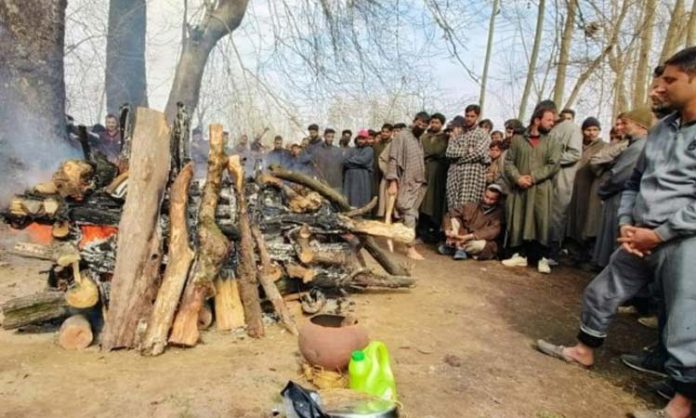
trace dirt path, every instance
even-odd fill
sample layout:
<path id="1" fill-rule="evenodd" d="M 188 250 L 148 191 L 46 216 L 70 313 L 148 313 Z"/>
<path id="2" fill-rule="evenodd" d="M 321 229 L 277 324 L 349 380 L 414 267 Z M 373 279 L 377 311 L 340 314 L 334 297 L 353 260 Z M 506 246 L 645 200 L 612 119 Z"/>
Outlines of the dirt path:
<path id="1" fill-rule="evenodd" d="M 590 275 L 561 267 L 550 276 L 541 276 L 531 269 L 505 270 L 498 262 L 454 262 L 427 251 L 428 260 L 414 267 L 419 287 L 407 292 L 354 295 L 356 313 L 373 338 L 384 341 L 391 350 L 404 417 L 621 417 L 636 407 L 660 402 L 650 394 L 638 390 L 648 379 L 621 366 L 618 354 L 639 349 L 650 342 L 652 334 L 629 317 L 618 320 L 593 372 L 584 370 L 541 356 L 530 347 L 537 338 L 553 337 L 555 341 L 573 343 L 578 320 L 579 296 Z M 132 352 L 102 353 L 93 348 L 83 353 L 65 352 L 54 345 L 52 333 L 28 334 L 0 331 L 0 417 L 68 416 L 73 417 L 264 417 L 281 401 L 278 393 L 289 379 L 299 381 L 295 338 L 271 325 L 267 337 L 259 341 L 213 332 L 204 333 L 204 343 L 192 350 L 171 350 L 157 358 L 143 358 Z M 46 266 L 6 257 L 12 265 L 0 267 L 0 302 L 42 287 L 45 279 L 37 273 Z M 453 356 L 456 367 L 443 361 L 447 355 Z"/>

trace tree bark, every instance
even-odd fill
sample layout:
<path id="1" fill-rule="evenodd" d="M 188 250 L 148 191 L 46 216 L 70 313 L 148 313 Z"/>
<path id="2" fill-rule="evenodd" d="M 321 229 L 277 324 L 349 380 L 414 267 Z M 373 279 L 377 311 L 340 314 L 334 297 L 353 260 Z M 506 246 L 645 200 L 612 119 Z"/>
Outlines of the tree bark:
<path id="1" fill-rule="evenodd" d="M 684 0 L 675 0 L 674 6 L 672 11 L 662 49 L 659 62 L 663 63 L 674 54 L 680 45 L 679 39 L 682 32 L 682 26 L 684 23 Z"/>
<path id="2" fill-rule="evenodd" d="M 524 120 L 526 111 L 527 103 L 534 79 L 543 32 L 543 26 L 545 14 L 545 6 L 546 0 L 540 0 L 539 2 L 537 19 L 534 42 L 528 68 L 527 76 L 518 114 L 518 120 Z"/>
<path id="3" fill-rule="evenodd" d="M 692 3 L 692 9 L 689 15 L 686 30 L 686 47 L 693 46 L 696 41 L 696 1 Z"/>
<path id="4" fill-rule="evenodd" d="M 634 108 L 645 106 L 647 102 L 647 88 L 650 62 L 653 39 L 654 26 L 656 13 L 655 12 L 657 3 L 656 0 L 646 0 L 644 8 L 644 18 L 641 26 L 640 35 L 640 46 L 639 55 L 636 68 L 635 77 L 633 105 Z"/>
<path id="5" fill-rule="evenodd" d="M 47 291 L 12 299 L 1 305 L 0 309 L 3 313 L 4 317 L 2 327 L 7 330 L 14 329 L 63 317 L 68 315 L 68 309 L 67 304 L 64 299 L 64 293 L 57 291 Z"/>
<path id="6" fill-rule="evenodd" d="M 136 343 L 136 331 L 141 323 L 149 319 L 156 294 L 161 260 L 161 233 L 159 223 L 159 214 L 169 175 L 170 163 L 169 130 L 163 113 L 138 107 L 136 116 L 129 173 L 129 182 L 128 191 L 120 223 L 117 246 L 118 250 L 112 283 L 111 303 L 102 339 L 102 348 L 108 350 L 133 347 Z"/>
<path id="7" fill-rule="evenodd" d="M 22 183 L 27 179 L 19 173 L 29 171 L 43 172 L 52 168 L 62 159 L 79 155 L 79 151 L 66 146 L 65 113 L 64 49 L 66 0 L 3 0 L 0 4 L 0 56 L 2 60 L 0 67 L 0 127 L 0 165 L 2 171 L 13 169 L 10 173 L 16 175 L 18 182 Z M 42 155 L 50 158 L 35 158 L 38 148 Z M 24 183 L 16 191 L 29 184 Z"/>
<path id="8" fill-rule="evenodd" d="M 198 226 L 197 233 L 198 243 L 197 258 L 188 287 L 195 287 L 196 291 L 187 291 L 180 310 L 175 319 L 171 336 L 169 341 L 179 345 L 192 346 L 197 343 L 199 336 L 197 324 L 199 312 L 206 297 L 215 294 L 214 282 L 218 276 L 224 258 L 229 254 L 230 243 L 216 224 L 215 217 L 221 188 L 222 176 L 227 160 L 224 152 L 223 129 L 221 124 L 210 125 L 210 146 L 206 181 L 202 194 L 198 217 Z M 191 299 L 187 299 L 186 295 L 195 297 Z"/>
<path id="9" fill-rule="evenodd" d="M 106 50 L 105 82 L 106 92 L 107 112 L 116 114 L 122 104 L 129 103 L 134 108 L 138 106 L 148 107 L 146 73 L 146 62 L 145 58 L 147 9 L 145 0 L 109 0 L 108 28 Z"/>
<path id="10" fill-rule="evenodd" d="M 189 29 L 186 37 L 183 41 L 183 46 L 181 55 L 175 71 L 174 79 L 166 107 L 165 112 L 169 121 L 173 120 L 176 113 L 176 103 L 181 101 L 192 115 L 198 103 L 203 73 L 210 53 L 219 40 L 236 29 L 240 24 L 243 18 L 248 4 L 248 0 L 220 0 L 215 10 L 207 10 L 203 21 L 198 25 Z"/>
<path id="11" fill-rule="evenodd" d="M 495 25 L 495 21 L 498 11 L 499 0 L 493 0 L 493 2 L 488 31 L 486 52 L 483 72 L 481 80 L 481 86 L 479 100 L 479 105 L 481 108 L 483 113 L 485 114 L 485 99 L 488 76 L 493 45 Z"/>
<path id="12" fill-rule="evenodd" d="M 77 314 L 66 319 L 62 324 L 59 330 L 58 335 L 57 342 L 59 346 L 66 350 L 81 350 L 86 348 L 93 342 L 93 333 L 89 321 L 82 315 Z"/>
<path id="13" fill-rule="evenodd" d="M 559 56 L 554 88 L 554 102 L 560 105 L 563 102 L 565 86 L 568 64 L 573 35 L 575 28 L 575 20 L 578 4 L 578 0 L 568 0 L 567 5 L 567 13 L 560 45 Z"/>
<path id="14" fill-rule="evenodd" d="M 194 256 L 194 253 L 189 246 L 189 238 L 187 222 L 187 212 L 188 192 L 193 173 L 193 166 L 190 162 L 182 170 L 173 183 L 170 194 L 170 207 L 169 211 L 170 227 L 170 236 L 168 257 L 169 261 L 165 270 L 162 284 L 159 290 L 148 326 L 141 353 L 148 355 L 157 355 L 162 353 L 166 347 L 168 334 L 173 322 L 174 316 L 182 294 Z"/>
<path id="15" fill-rule="evenodd" d="M 239 259 L 238 272 L 240 292 L 247 326 L 247 334 L 254 338 L 263 337 L 264 333 L 262 318 L 262 313 L 259 300 L 257 274 L 254 257 L 254 245 L 251 230 L 246 199 L 244 191 L 243 170 L 241 169 L 238 156 L 230 158 L 229 169 L 230 174 L 236 177 L 235 187 L 237 195 L 240 239 L 238 245 Z"/>

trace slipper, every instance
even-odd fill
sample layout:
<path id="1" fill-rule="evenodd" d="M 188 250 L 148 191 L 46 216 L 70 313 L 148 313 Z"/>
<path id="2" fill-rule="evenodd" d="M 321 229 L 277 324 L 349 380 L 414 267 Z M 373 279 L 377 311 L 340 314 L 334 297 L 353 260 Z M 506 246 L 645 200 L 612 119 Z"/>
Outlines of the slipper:
<path id="1" fill-rule="evenodd" d="M 588 366 L 584 365 L 573 359 L 567 357 L 563 355 L 563 351 L 566 347 L 562 345 L 555 345 L 541 339 L 537 341 L 536 347 L 538 351 L 553 358 L 559 359 L 567 363 L 579 366 L 588 369 L 592 367 L 592 365 Z"/>
<path id="2" fill-rule="evenodd" d="M 632 412 L 631 416 L 635 418 L 672 418 L 663 408 L 659 410 L 647 410 Z"/>

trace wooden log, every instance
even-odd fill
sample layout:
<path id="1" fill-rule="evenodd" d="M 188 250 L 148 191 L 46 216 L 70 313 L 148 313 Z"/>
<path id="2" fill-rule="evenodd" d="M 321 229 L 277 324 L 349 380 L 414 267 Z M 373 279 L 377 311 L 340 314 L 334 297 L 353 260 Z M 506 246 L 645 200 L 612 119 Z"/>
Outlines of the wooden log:
<path id="1" fill-rule="evenodd" d="M 210 306 L 205 302 L 199 312 L 198 323 L 198 330 L 207 330 L 212 325 L 214 318 L 212 310 Z"/>
<path id="2" fill-rule="evenodd" d="M 59 239 L 64 239 L 69 236 L 70 232 L 70 224 L 66 221 L 58 221 L 53 224 L 51 233 L 54 238 Z"/>
<path id="3" fill-rule="evenodd" d="M 277 287 L 273 279 L 273 272 L 278 269 L 272 265 L 270 257 L 266 249 L 265 241 L 261 232 L 256 225 L 250 229 L 255 241 L 261 263 L 261 270 L 258 276 L 267 298 L 272 304 L 282 323 L 289 332 L 294 335 L 299 335 L 296 324 L 292 316 L 289 312 Z"/>
<path id="4" fill-rule="evenodd" d="M 171 343 L 183 346 L 193 346 L 199 341 L 199 332 L 197 324 L 199 313 L 205 299 L 215 294 L 214 282 L 218 275 L 224 258 L 229 254 L 230 243 L 215 222 L 215 216 L 221 189 L 223 171 L 226 167 L 227 160 L 224 152 L 223 129 L 222 125 L 215 124 L 210 126 L 210 146 L 206 182 L 202 193 L 198 216 L 197 237 L 198 241 L 197 258 L 187 287 L 192 287 L 196 289 L 187 290 L 179 311 L 176 315 L 169 340 Z"/>
<path id="5" fill-rule="evenodd" d="M 137 344 L 136 331 L 141 324 L 149 319 L 156 293 L 161 259 L 161 235 L 159 223 L 159 215 L 165 189 L 168 181 L 170 164 L 169 129 L 163 113 L 149 109 L 138 107 L 132 141 L 131 157 L 129 163 L 129 188 L 120 222 L 117 246 L 118 250 L 112 283 L 109 313 L 101 339 L 102 348 L 106 350 L 133 347 Z"/>
<path id="6" fill-rule="evenodd" d="M 258 286 L 254 256 L 254 245 L 251 232 L 246 199 L 244 191 L 244 176 L 238 156 L 229 157 L 228 166 L 229 174 L 235 177 L 235 189 L 237 196 L 240 239 L 239 244 L 239 260 L 238 271 L 240 294 L 242 300 L 247 328 L 247 334 L 253 338 L 260 338 L 265 334 L 262 319 L 262 313 L 259 299 Z"/>
<path id="7" fill-rule="evenodd" d="M 288 276 L 297 279 L 301 279 L 304 283 L 308 283 L 312 281 L 317 274 L 315 270 L 293 263 L 286 263 L 284 267 L 285 267 Z"/>
<path id="8" fill-rule="evenodd" d="M 145 337 L 141 349 L 141 353 L 147 355 L 157 355 L 162 353 L 166 347 L 168 335 L 173 322 L 175 313 L 185 285 L 194 256 L 194 253 L 189 246 L 189 237 L 187 223 L 187 212 L 188 192 L 193 174 L 193 166 L 190 162 L 182 170 L 173 183 L 170 193 L 169 217 L 170 221 L 170 237 L 168 255 L 168 262 L 149 322 Z"/>
<path id="9" fill-rule="evenodd" d="M 57 193 L 64 198 L 69 197 L 80 202 L 84 199 L 85 195 L 92 187 L 90 180 L 94 174 L 94 168 L 86 162 L 81 160 L 68 160 L 62 164 L 58 170 L 52 175 L 52 181 L 55 186 Z"/>
<path id="10" fill-rule="evenodd" d="M 297 256 L 303 264 L 315 264 L 338 265 L 344 265 L 348 263 L 348 258 L 346 254 L 342 252 L 340 253 L 337 252 L 323 251 L 313 248 L 310 244 L 311 233 L 308 226 L 305 223 L 294 236 L 297 245 Z"/>
<path id="11" fill-rule="evenodd" d="M 338 215 L 339 220 L 342 225 L 351 232 L 355 233 L 388 238 L 401 243 L 411 243 L 415 238 L 415 231 L 411 228 L 407 227 L 401 223 L 395 224 L 389 224 L 377 221 L 370 220 L 354 219 L 342 215 Z"/>
<path id="12" fill-rule="evenodd" d="M 350 218 L 363 216 L 363 215 L 371 213 L 377 205 L 378 201 L 378 197 L 375 195 L 369 203 L 361 208 L 356 209 L 352 210 L 342 213 L 342 215 Z"/>
<path id="13" fill-rule="evenodd" d="M 14 255 L 29 258 L 54 261 L 55 259 L 53 248 L 43 245 L 25 242 L 17 242 L 14 246 L 9 252 Z"/>
<path id="14" fill-rule="evenodd" d="M 342 211 L 349 211 L 353 209 L 342 195 L 327 185 L 300 173 L 292 172 L 279 167 L 275 166 L 271 168 L 271 173 L 279 178 L 297 183 L 316 191 L 333 203 Z M 369 237 L 363 237 L 364 247 L 373 258 L 390 274 L 398 276 L 410 276 L 409 270 L 391 259 L 378 245 L 373 238 Z"/>
<path id="15" fill-rule="evenodd" d="M 4 316 L 2 327 L 7 330 L 20 328 L 29 325 L 36 324 L 63 317 L 68 316 L 68 307 L 65 301 L 63 292 L 55 291 L 46 291 L 9 300 L 0 306 Z"/>
<path id="16" fill-rule="evenodd" d="M 216 329 L 223 331 L 233 330 L 245 326 L 244 310 L 241 299 L 238 286 L 238 281 L 230 278 L 223 278 L 219 277 L 215 282 L 216 292 L 214 300 L 215 308 Z"/>
<path id="17" fill-rule="evenodd" d="M 57 343 L 59 346 L 66 350 L 81 350 L 86 348 L 93 342 L 93 334 L 90 323 L 83 315 L 77 314 L 66 319 L 62 324 L 58 332 Z"/>
<path id="18" fill-rule="evenodd" d="M 195 346 L 200 338 L 200 334 L 198 326 L 198 319 L 206 299 L 207 295 L 207 289 L 192 284 L 192 280 L 189 280 L 184 292 L 180 306 L 174 321 L 168 343 L 180 346 L 189 347 Z M 190 318 L 194 318 L 193 322 Z"/>

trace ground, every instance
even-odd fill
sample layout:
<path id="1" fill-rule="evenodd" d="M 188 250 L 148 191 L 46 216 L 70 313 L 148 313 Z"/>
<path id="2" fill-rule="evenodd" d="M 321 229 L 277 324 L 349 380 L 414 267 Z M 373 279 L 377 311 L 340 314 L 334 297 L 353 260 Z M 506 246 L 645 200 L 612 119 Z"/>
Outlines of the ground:
<path id="1" fill-rule="evenodd" d="M 618 358 L 621 353 L 639 350 L 654 338 L 654 332 L 641 327 L 633 317 L 619 317 L 591 372 L 541 355 L 531 347 L 538 338 L 550 338 L 558 342 L 572 343 L 577 329 L 580 293 L 592 276 L 569 268 L 559 268 L 545 277 L 530 269 L 506 269 L 497 262 L 455 262 L 426 250 L 427 260 L 416 264 L 413 271 L 419 285 L 412 290 L 397 292 L 373 292 L 354 295 L 356 314 L 373 339 L 384 341 L 390 350 L 404 417 L 556 417 L 622 417 L 634 408 L 661 405 L 661 401 L 642 388 L 651 380 L 622 366 Z M 265 417 L 280 403 L 279 392 L 290 378 L 304 384 L 298 372 L 297 340 L 277 326 L 268 326 L 266 338 L 257 340 L 211 331 L 203 333 L 203 343 L 193 349 L 171 349 L 158 358 L 145 358 L 133 352 L 104 353 L 93 347 L 84 352 L 65 352 L 54 344 L 54 333 L 23 333 L 0 331 L 0 416 L 135 417 Z M 0 267 L 0 303 L 43 287 L 42 263 L 3 256 L 8 265 Z"/>

